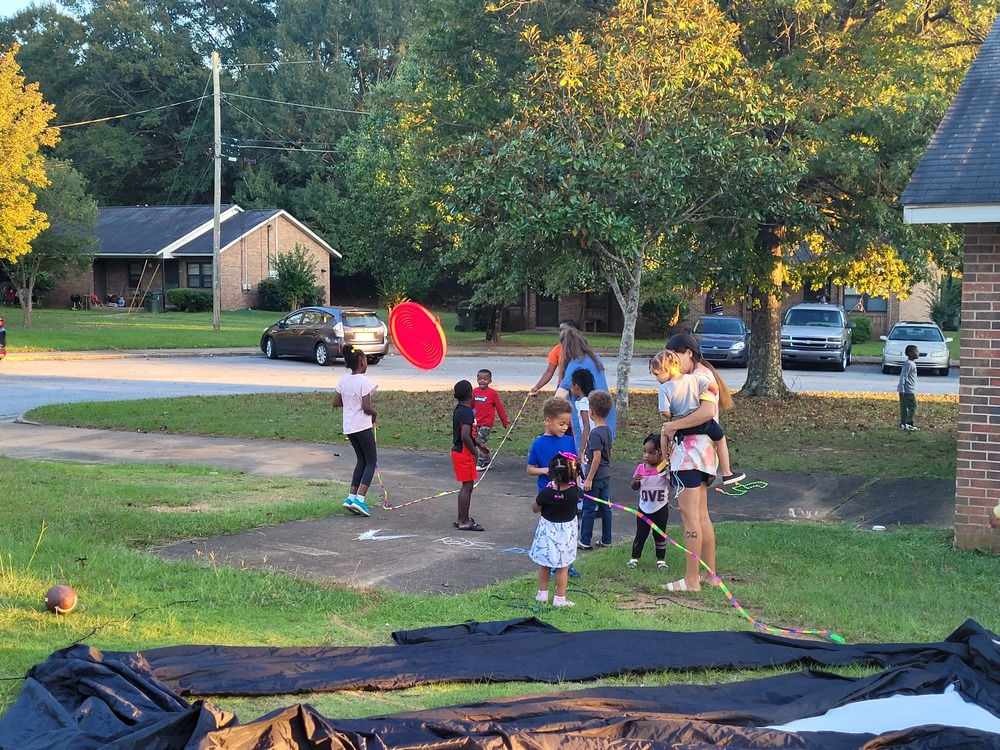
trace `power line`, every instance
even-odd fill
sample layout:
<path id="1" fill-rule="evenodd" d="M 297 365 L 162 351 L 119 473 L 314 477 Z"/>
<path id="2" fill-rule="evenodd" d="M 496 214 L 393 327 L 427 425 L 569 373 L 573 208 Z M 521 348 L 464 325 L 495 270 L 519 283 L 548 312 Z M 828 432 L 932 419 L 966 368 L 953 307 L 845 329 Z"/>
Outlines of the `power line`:
<path id="1" fill-rule="evenodd" d="M 230 93 L 226 93 L 225 98 L 238 98 L 297 107 L 327 111 L 343 113 L 366 115 L 370 114 L 369 112 L 356 110 L 352 110 L 297 103 L 249 96 Z"/>
<path id="2" fill-rule="evenodd" d="M 155 111 L 179 106 L 204 99 L 206 96 L 203 96 L 183 101 L 151 108 L 135 112 L 82 121 L 73 123 L 52 125 L 51 127 L 58 128 L 67 128 L 125 118 Z"/>

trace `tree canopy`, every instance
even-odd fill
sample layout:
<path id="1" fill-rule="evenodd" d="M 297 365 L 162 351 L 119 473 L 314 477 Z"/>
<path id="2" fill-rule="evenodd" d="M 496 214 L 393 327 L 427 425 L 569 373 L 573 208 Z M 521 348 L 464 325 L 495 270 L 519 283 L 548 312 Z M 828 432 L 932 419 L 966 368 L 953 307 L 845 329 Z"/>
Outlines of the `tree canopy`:
<path id="1" fill-rule="evenodd" d="M 49 184 L 45 172 L 45 160 L 39 149 L 45 146 L 54 146 L 58 139 L 57 132 L 48 125 L 55 114 L 53 106 L 45 102 L 37 84 L 27 84 L 15 57 L 19 48 L 15 45 L 0 54 L 0 259 L 14 261 L 29 252 L 31 241 L 48 226 L 45 214 L 35 207 L 35 191 Z"/>

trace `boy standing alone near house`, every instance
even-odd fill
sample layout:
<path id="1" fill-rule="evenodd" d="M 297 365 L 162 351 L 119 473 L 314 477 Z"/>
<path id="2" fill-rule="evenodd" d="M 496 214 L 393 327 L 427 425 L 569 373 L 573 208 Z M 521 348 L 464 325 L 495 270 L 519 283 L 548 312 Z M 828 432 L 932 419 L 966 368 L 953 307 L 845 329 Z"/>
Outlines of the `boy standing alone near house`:
<path id="1" fill-rule="evenodd" d="M 899 394 L 900 412 L 900 429 L 906 431 L 914 431 L 919 430 L 913 424 L 917 405 L 916 396 L 917 369 L 915 362 L 919 356 L 918 346 L 908 345 L 905 350 L 907 361 L 902 365 L 897 389 Z"/>
<path id="2" fill-rule="evenodd" d="M 473 393 L 473 401 L 477 431 L 477 439 L 483 446 L 488 446 L 488 440 L 495 422 L 495 416 L 499 417 L 504 428 L 508 428 L 508 418 L 497 391 L 491 388 L 492 374 L 489 369 L 480 369 L 477 374 L 477 387 Z M 488 464 L 488 456 L 481 452 L 477 464 L 478 471 L 486 468 Z"/>

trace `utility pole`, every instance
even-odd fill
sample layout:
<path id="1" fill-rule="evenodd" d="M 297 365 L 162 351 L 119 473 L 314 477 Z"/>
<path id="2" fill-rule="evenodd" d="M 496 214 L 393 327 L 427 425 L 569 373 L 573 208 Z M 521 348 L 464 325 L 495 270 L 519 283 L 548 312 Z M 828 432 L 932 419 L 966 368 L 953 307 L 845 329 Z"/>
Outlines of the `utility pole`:
<path id="1" fill-rule="evenodd" d="M 212 52 L 212 58 L 214 121 L 214 205 L 213 228 L 213 256 L 212 273 L 213 295 L 213 330 L 217 332 L 221 330 L 221 270 L 220 256 L 221 234 L 220 228 L 221 194 L 221 102 L 220 86 L 219 57 L 218 52 Z"/>

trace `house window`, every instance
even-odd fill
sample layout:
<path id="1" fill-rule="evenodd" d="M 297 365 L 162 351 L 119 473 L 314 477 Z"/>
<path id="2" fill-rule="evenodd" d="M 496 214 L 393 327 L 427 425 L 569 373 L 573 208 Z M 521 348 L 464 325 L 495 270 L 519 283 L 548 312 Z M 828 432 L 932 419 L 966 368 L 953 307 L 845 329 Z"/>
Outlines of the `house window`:
<path id="1" fill-rule="evenodd" d="M 187 263 L 187 288 L 212 288 L 212 263 Z"/>
<path id="2" fill-rule="evenodd" d="M 128 278 L 128 285 L 131 287 L 138 288 L 141 280 L 143 269 L 145 265 L 144 263 L 136 262 L 130 262 L 127 264 Z"/>
<path id="3" fill-rule="evenodd" d="M 881 313 L 887 312 L 888 308 L 888 297 L 877 297 L 858 293 L 855 289 L 845 286 L 843 306 L 847 312 L 858 312 Z"/>

